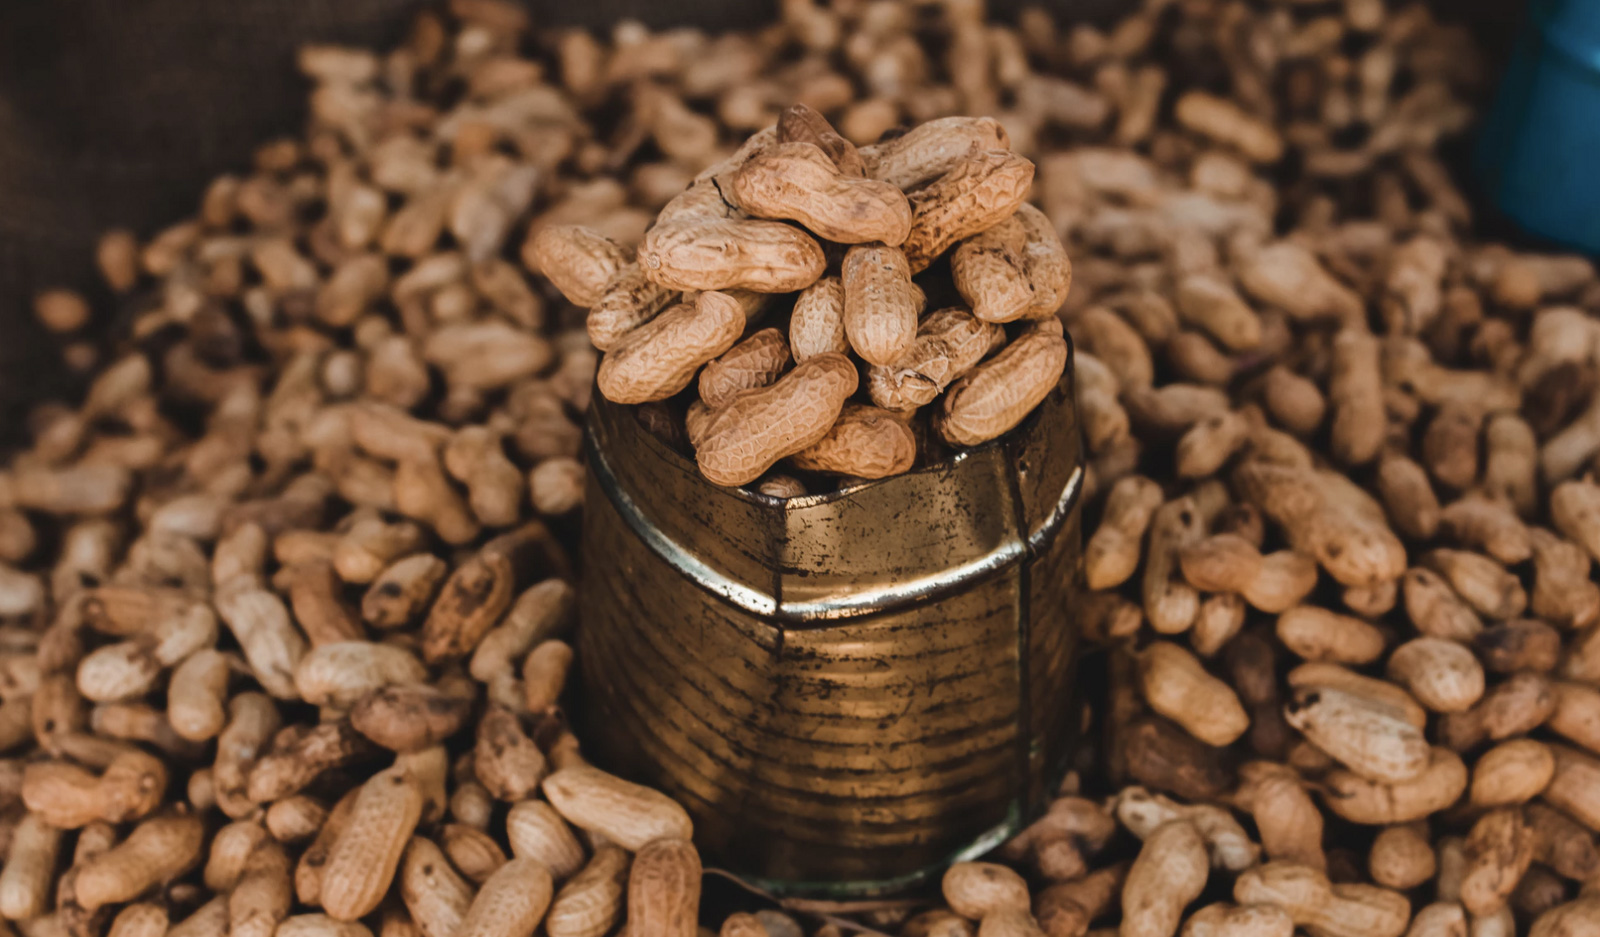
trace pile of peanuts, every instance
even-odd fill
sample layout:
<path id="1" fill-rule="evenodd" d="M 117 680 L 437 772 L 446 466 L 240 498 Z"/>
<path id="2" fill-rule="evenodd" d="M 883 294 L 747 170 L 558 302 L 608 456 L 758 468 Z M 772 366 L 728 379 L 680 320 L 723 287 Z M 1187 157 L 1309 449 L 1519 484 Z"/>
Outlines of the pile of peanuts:
<path id="1" fill-rule="evenodd" d="M 1039 9 L 993 24 L 976 1 L 783 0 L 780 21 L 756 33 L 535 31 L 514 3 L 451 0 L 388 53 L 311 47 L 299 62 L 314 84 L 307 134 L 263 145 L 250 169 L 212 182 L 193 217 L 145 239 L 113 231 L 98 246 L 108 302 L 53 290 L 36 307 L 88 384 L 80 401 L 38 405 L 0 480 L 0 933 L 35 937 L 600 937 L 697 937 L 838 937 L 845 929 L 917 937 L 1501 937 L 1578 937 L 1600 933 L 1600 485 L 1600 282 L 1589 262 L 1473 240 L 1472 212 L 1437 155 L 1485 89 L 1469 39 L 1413 3 L 1150 0 L 1110 29 L 1060 26 Z M 986 861 L 957 864 L 934 894 L 823 918 L 814 904 L 713 918 L 686 814 L 666 797 L 586 765 L 563 708 L 575 576 L 566 552 L 584 492 L 579 423 L 599 366 L 582 313 L 532 273 L 541 231 L 577 223 L 635 251 L 662 209 L 798 102 L 866 150 L 895 128 L 984 114 L 1037 169 L 1032 195 L 1073 258 L 1074 282 L 1059 315 L 1077 347 L 1075 378 L 1090 462 L 1081 622 L 1107 686 L 1091 698 L 1087 742 L 1048 812 Z"/>
<path id="2" fill-rule="evenodd" d="M 908 472 L 920 453 L 927 463 L 946 458 L 941 442 L 968 447 L 996 438 L 1017 425 L 1059 383 L 1069 353 L 1056 311 L 1067 297 L 1072 268 L 1052 223 L 1039 209 L 1024 202 L 1034 175 L 1033 163 L 1009 151 L 1005 129 L 993 118 L 951 117 L 934 120 L 878 145 L 857 148 L 813 108 L 800 103 L 710 168 L 661 210 L 633 258 L 617 243 L 582 225 L 546 227 L 529 245 L 537 268 L 573 303 L 589 307 L 587 333 L 605 354 L 596 383 L 607 400 L 642 405 L 675 398 L 698 376 L 698 394 L 682 417 L 664 405 L 646 423 L 671 444 L 686 436 L 703 476 L 722 486 L 751 484 L 774 497 L 806 493 L 807 485 L 790 474 L 765 474 L 782 458 L 793 468 L 861 481 Z M 948 251 L 949 279 L 963 302 L 924 315 L 927 293 L 914 279 Z M 744 335 L 780 294 L 794 292 L 786 329 L 770 327 Z M 871 404 L 848 402 L 861 383 L 852 350 L 864 365 Z M 942 393 L 931 428 L 916 415 Z M 1001 323 L 1026 323 L 1009 344 Z"/>

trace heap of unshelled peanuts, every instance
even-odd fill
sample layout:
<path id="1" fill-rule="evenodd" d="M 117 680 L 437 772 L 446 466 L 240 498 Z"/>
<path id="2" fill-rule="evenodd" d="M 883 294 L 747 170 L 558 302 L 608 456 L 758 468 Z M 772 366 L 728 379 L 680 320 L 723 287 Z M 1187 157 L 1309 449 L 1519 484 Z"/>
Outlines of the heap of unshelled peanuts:
<path id="1" fill-rule="evenodd" d="M 211 183 L 194 217 L 142 241 L 117 231 L 98 248 L 117 323 L 69 291 L 43 294 L 36 309 L 91 381 L 81 401 L 35 408 L 29 446 L 0 470 L 0 914 L 22 937 L 531 937 L 696 937 L 701 876 L 688 815 L 664 796 L 587 766 L 562 710 L 573 577 L 561 540 L 583 495 L 579 422 L 598 366 L 579 312 L 527 271 L 540 230 L 581 223 L 632 249 L 661 208 L 796 101 L 863 147 L 900 125 L 989 113 L 1038 172 L 1033 193 L 1074 257 L 1075 282 L 1060 315 L 1077 344 L 1076 379 L 1090 462 L 1083 627 L 1109 661 L 1109 694 L 1093 701 L 1092 739 L 1048 812 L 993 858 L 952 868 L 938 896 L 823 921 L 810 906 L 709 920 L 728 937 L 834 937 L 845 927 L 917 937 L 1286 937 L 1585 936 L 1600 932 L 1600 603 L 1600 488 L 1589 477 L 1600 449 L 1600 288 L 1590 264 L 1472 240 L 1470 211 L 1439 160 L 1438 142 L 1465 126 L 1480 78 L 1469 41 L 1416 4 L 1152 0 L 1109 30 L 1059 27 L 1035 9 L 1014 26 L 985 23 L 979 3 L 785 0 L 780 22 L 753 34 L 535 32 L 513 4 L 454 0 L 388 54 L 314 47 L 300 58 L 314 84 L 308 133 L 261 147 L 251 169 Z M 115 343 L 96 345 L 89 326 L 117 325 Z"/>
<path id="2" fill-rule="evenodd" d="M 858 148 L 810 106 L 799 103 L 711 168 L 661 210 L 632 260 L 622 246 L 581 224 L 544 228 L 530 244 L 538 268 L 572 302 L 589 307 L 587 333 L 604 355 L 596 384 L 606 399 L 630 405 L 675 399 L 698 376 L 697 396 L 681 419 L 664 404 L 647 420 L 671 444 L 686 436 L 704 477 L 731 487 L 758 481 L 762 493 L 787 497 L 808 491 L 802 480 L 782 473 L 762 478 L 780 459 L 795 469 L 864 480 L 904 473 L 917 461 L 942 462 L 948 445 L 971 447 L 1011 430 L 1058 385 L 1069 353 L 1056 312 L 1066 302 L 1071 265 L 1052 223 L 1039 209 L 1024 202 L 1034 175 L 1033 163 L 1009 151 L 1005 129 L 994 118 L 954 117 L 931 121 L 879 145 Z M 929 299 L 914 277 L 948 252 L 948 277 L 963 303 L 923 314 Z M 745 332 L 791 292 L 787 327 Z M 869 404 L 849 402 L 861 383 L 852 350 L 865 365 Z M 917 411 L 943 394 L 928 426 Z M 1009 343 L 1002 323 L 1019 322 L 1017 338 Z M 829 275 L 828 248 L 837 255 L 838 275 Z M 923 278 L 935 290 L 940 278 Z"/>

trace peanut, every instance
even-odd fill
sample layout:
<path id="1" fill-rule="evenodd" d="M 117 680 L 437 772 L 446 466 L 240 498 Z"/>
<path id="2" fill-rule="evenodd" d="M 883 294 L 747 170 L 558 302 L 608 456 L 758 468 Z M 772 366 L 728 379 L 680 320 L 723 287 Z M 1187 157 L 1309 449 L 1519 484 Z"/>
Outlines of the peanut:
<path id="1" fill-rule="evenodd" d="M 757 478 L 780 459 L 820 441 L 836 421 L 846 399 L 855 391 L 858 379 L 854 368 L 844 356 L 830 353 L 808 359 L 769 387 L 741 394 L 726 407 L 714 413 L 696 443 L 696 458 L 703 474 L 714 483 L 728 485 L 745 484 Z"/>

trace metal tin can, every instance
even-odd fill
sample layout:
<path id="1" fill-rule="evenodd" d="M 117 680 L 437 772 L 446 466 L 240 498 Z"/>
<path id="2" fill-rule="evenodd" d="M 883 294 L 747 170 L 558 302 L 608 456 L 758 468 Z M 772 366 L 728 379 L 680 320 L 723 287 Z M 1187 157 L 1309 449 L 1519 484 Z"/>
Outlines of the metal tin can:
<path id="1" fill-rule="evenodd" d="M 774 892 L 842 897 L 888 893 L 1001 843 L 1046 802 L 1066 763 L 1077 727 L 1074 662 L 1078 638 L 1073 610 L 1080 584 L 1082 453 L 1068 370 L 1052 395 L 1012 433 L 938 465 L 833 493 L 784 500 L 712 485 L 683 457 L 646 430 L 631 410 L 595 397 L 586 432 L 590 473 L 582 537 L 580 652 L 586 751 L 599 765 L 669 793 L 690 811 L 707 862 L 725 864 Z"/>

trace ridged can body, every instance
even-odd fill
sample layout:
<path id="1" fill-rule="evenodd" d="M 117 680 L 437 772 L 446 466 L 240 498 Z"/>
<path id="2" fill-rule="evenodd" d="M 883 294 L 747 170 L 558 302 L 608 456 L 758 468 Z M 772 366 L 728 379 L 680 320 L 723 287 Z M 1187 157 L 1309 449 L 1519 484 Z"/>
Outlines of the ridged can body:
<path id="1" fill-rule="evenodd" d="M 579 645 L 586 753 L 601 766 L 664 790 L 689 809 L 706 863 L 738 869 L 766 888 L 789 894 L 844 896 L 888 893 L 936 874 L 949 862 L 993 847 L 1043 807 L 1070 754 L 1078 721 L 1074 679 L 1084 470 L 1069 365 L 1056 391 L 1012 433 L 934 466 L 837 492 L 784 500 L 714 486 L 624 409 L 595 396 L 586 438 L 591 468 L 582 536 Z"/>

